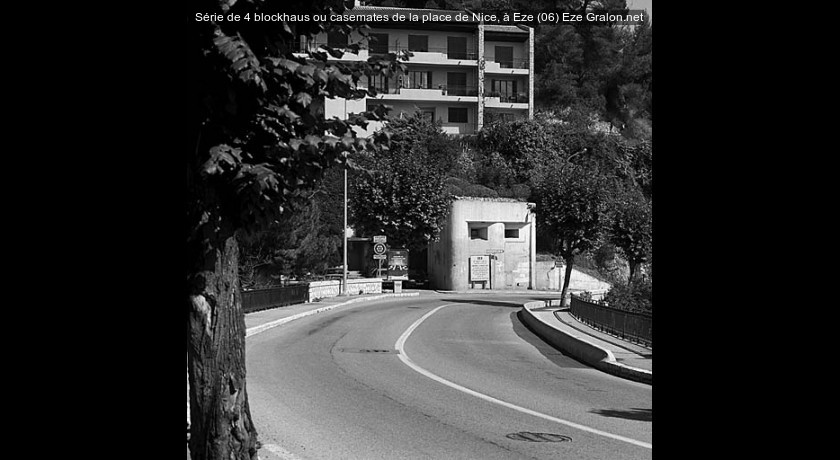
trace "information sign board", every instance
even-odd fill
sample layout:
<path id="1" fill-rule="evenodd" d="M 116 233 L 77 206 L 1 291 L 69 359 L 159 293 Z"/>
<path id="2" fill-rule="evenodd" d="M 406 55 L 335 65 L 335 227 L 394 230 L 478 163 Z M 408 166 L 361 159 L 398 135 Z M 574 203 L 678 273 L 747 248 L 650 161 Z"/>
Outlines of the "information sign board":
<path id="1" fill-rule="evenodd" d="M 470 256 L 469 260 L 470 274 L 470 282 L 485 281 L 489 281 L 490 277 L 490 257 L 486 255 L 482 256 Z"/>
<path id="2" fill-rule="evenodd" d="M 397 250 L 388 250 L 388 280 L 408 280 L 408 251 L 404 249 L 399 249 Z"/>

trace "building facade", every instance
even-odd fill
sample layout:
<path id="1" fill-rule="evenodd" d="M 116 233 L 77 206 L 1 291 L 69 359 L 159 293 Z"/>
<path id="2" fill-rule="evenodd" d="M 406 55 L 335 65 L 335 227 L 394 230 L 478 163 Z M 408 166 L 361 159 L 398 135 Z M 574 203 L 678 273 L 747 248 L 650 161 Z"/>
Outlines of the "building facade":
<path id="1" fill-rule="evenodd" d="M 357 100 L 329 99 L 324 102 L 324 117 L 345 119 L 351 114 L 369 110 L 374 104 L 392 105 L 391 116 L 402 116 L 419 112 L 435 120 L 441 120 L 444 132 L 456 135 L 476 134 L 485 123 L 498 119 L 532 118 L 534 109 L 533 95 L 534 91 L 533 63 L 534 33 L 530 26 L 486 25 L 477 21 L 444 23 L 440 22 L 425 23 L 402 21 L 389 27 L 371 23 L 368 39 L 354 32 L 349 36 L 338 33 L 323 33 L 312 39 L 301 37 L 301 51 L 316 50 L 322 43 L 337 48 L 359 43 L 359 52 L 346 51 L 340 61 L 365 61 L 374 55 L 409 51 L 414 54 L 406 63 L 407 71 L 392 77 L 364 77 L 359 86 L 365 88 L 375 88 L 378 95 Z M 421 17 L 425 14 L 459 13 L 452 11 L 357 5 L 347 12 L 357 14 L 400 15 Z M 381 122 L 372 122 L 366 131 L 358 130 L 359 135 L 368 136 L 381 127 Z"/>
<path id="2" fill-rule="evenodd" d="M 466 198 L 457 198 L 452 204 L 449 215 L 437 242 L 430 243 L 427 256 L 429 279 L 433 288 L 447 290 L 490 289 L 496 290 L 513 289 L 534 289 L 536 284 L 536 216 L 533 204 L 506 198 Z"/>

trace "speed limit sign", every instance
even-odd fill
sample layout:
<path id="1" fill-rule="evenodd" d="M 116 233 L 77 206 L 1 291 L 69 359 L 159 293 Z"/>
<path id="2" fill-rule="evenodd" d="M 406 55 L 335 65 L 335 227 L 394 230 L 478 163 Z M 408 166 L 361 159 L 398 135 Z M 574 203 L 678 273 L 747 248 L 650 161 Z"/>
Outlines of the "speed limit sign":
<path id="1" fill-rule="evenodd" d="M 384 254 L 386 250 L 387 249 L 385 244 L 381 243 L 376 243 L 373 248 L 375 254 Z"/>

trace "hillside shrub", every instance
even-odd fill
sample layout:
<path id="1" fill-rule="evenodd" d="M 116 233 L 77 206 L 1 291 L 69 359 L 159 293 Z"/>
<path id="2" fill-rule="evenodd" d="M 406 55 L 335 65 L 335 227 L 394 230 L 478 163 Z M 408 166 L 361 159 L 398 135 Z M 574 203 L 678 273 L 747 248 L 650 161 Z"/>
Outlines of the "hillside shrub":
<path id="1" fill-rule="evenodd" d="M 617 284 L 612 287 L 602 299 L 610 307 L 626 311 L 652 314 L 652 283 L 647 279 L 637 279 L 631 285 L 621 284 Z"/>

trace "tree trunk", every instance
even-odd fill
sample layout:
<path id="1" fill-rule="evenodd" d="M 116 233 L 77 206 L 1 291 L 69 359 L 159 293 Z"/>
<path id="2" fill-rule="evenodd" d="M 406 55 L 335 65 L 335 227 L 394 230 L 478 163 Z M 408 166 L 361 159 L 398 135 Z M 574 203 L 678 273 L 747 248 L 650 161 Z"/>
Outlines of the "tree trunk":
<path id="1" fill-rule="evenodd" d="M 631 286 L 635 277 L 636 272 L 639 264 L 638 262 L 630 261 L 628 261 L 629 268 L 628 285 L 629 286 Z"/>
<path id="2" fill-rule="evenodd" d="M 565 271 L 563 287 L 561 293 L 561 306 L 568 306 L 566 299 L 566 297 L 569 291 L 569 287 L 573 264 L 574 262 L 574 256 L 564 258 L 565 264 Z"/>
<path id="3" fill-rule="evenodd" d="M 251 420 L 246 389 L 245 348 L 245 327 L 237 275 L 238 245 L 234 236 L 227 236 L 219 247 L 214 248 L 204 255 L 207 269 L 195 274 L 193 290 L 189 296 L 189 339 L 188 343 L 191 423 L 190 449 L 193 460 L 247 460 L 256 459 L 256 431 Z"/>
<path id="4" fill-rule="evenodd" d="M 233 227 L 225 218 L 223 202 L 220 192 L 205 182 L 192 170 L 188 176 L 190 206 L 187 212 L 188 235 L 187 274 L 187 340 L 190 410 L 190 452 L 192 460 L 257 460 L 257 434 L 251 418 L 246 388 L 245 343 L 245 326 L 238 275 L 239 249 Z"/>

